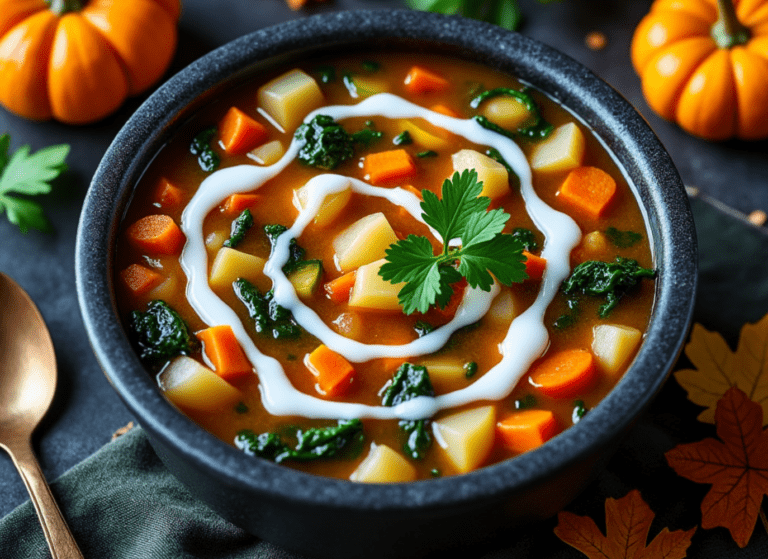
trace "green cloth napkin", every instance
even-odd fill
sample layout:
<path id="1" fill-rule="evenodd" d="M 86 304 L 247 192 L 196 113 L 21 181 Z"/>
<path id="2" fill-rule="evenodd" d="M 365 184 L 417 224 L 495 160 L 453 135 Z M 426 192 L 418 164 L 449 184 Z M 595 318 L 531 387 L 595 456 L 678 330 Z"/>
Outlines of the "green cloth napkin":
<path id="1" fill-rule="evenodd" d="M 298 559 L 295 555 L 255 538 L 225 521 L 194 497 L 170 474 L 153 451 L 142 428 L 136 427 L 63 475 L 51 487 L 86 558 L 110 559 L 249 558 Z M 672 530 L 687 530 L 701 523 L 700 503 L 709 488 L 678 477 L 665 462 L 664 453 L 676 445 L 715 436 L 713 427 L 696 421 L 700 408 L 686 400 L 685 392 L 674 380 L 670 380 L 612 457 L 606 468 L 567 509 L 575 514 L 591 516 L 604 530 L 605 498 L 620 498 L 637 488 L 656 515 L 648 539 L 666 527 Z M 742 323 L 757 321 L 768 312 L 768 234 L 706 200 L 695 196 L 691 200 L 696 222 L 700 253 L 700 281 L 694 320 L 724 335 L 733 349 Z M 491 559 L 513 557 L 517 559 L 584 559 L 584 555 L 561 542 L 552 532 L 558 520 L 554 518 L 523 530 L 515 530 L 466 556 Z M 0 521 L 0 559 L 36 559 L 50 556 L 31 503 L 26 502 Z M 725 529 L 697 530 L 687 556 L 702 559 L 765 559 L 768 555 L 768 534 L 759 521 L 748 547 L 739 549 Z M 683 357 L 679 367 L 690 366 Z"/>
<path id="2" fill-rule="evenodd" d="M 190 494 L 168 471 L 153 451 L 143 430 L 135 427 L 66 473 L 50 486 L 86 559 L 166 559 L 199 558 L 223 559 L 292 558 L 296 557 L 254 537 L 224 520 Z M 32 504 L 28 500 L 0 521 L 0 559 L 49 559 L 50 554 Z"/>

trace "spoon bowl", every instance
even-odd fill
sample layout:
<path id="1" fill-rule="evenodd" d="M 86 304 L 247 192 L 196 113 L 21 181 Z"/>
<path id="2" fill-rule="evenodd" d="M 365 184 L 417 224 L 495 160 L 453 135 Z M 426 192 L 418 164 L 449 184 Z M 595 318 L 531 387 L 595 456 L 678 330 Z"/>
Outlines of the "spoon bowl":
<path id="1" fill-rule="evenodd" d="M 75 559 L 83 557 L 67 526 L 44 478 L 31 446 L 31 435 L 49 408 L 55 392 L 57 376 L 55 352 L 50 334 L 42 316 L 29 296 L 17 283 L 4 274 L 0 273 L 0 342 L 0 436 L 0 445 L 11 457 L 29 492 L 39 518 L 53 558 L 70 558 Z"/>

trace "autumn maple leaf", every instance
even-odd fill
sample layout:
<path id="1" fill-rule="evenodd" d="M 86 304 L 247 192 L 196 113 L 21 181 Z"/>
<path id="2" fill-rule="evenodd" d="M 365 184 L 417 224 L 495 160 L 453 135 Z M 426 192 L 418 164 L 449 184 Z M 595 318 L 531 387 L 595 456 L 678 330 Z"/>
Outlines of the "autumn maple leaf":
<path id="1" fill-rule="evenodd" d="M 721 335 L 715 332 L 710 332 L 698 324 L 694 325 L 689 342 L 685 348 L 685 353 L 696 369 L 683 369 L 674 373 L 675 378 L 687 392 L 689 400 L 707 408 L 697 417 L 701 422 L 715 423 L 715 410 L 717 403 L 725 392 L 735 385 L 746 393 L 749 398 L 762 406 L 764 422 L 768 422 L 768 314 L 762 320 L 754 324 L 745 324 L 742 328 L 737 350 L 733 353 Z"/>
<path id="2" fill-rule="evenodd" d="M 667 461 L 677 474 L 693 481 L 713 485 L 701 503 L 702 520 L 701 526 L 706 529 L 722 526 L 728 529 L 736 543 L 742 548 L 746 546 L 754 530 L 764 495 L 768 494 L 768 430 L 762 429 L 763 413 L 761 407 L 749 399 L 742 390 L 734 387 L 728 390 L 718 402 L 715 413 L 716 432 L 720 440 L 708 438 L 698 442 L 679 445 L 665 454 Z"/>
<path id="3" fill-rule="evenodd" d="M 558 524 L 553 531 L 560 539 L 583 553 L 591 559 L 680 559 L 684 558 L 696 528 L 686 531 L 681 530 L 671 531 L 665 528 L 647 545 L 648 534 L 655 515 L 642 498 L 638 490 L 633 490 L 621 499 L 608 498 L 605 503 L 606 523 L 606 535 L 603 535 L 592 518 L 580 516 L 565 511 L 558 513 Z"/>

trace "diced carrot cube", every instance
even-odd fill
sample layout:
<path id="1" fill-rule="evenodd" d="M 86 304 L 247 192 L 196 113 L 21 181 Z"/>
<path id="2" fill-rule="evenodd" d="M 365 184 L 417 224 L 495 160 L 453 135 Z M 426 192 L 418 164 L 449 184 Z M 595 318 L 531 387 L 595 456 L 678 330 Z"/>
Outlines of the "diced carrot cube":
<path id="1" fill-rule="evenodd" d="M 545 358 L 534 365 L 529 375 L 530 384 L 537 388 L 543 394 L 556 398 L 571 398 L 581 394 L 592 386 L 597 377 L 596 363 L 593 354 L 586 350 L 572 349 L 559 351 Z"/>
<path id="2" fill-rule="evenodd" d="M 504 446 L 517 453 L 522 453 L 536 448 L 557 434 L 559 430 L 556 418 L 551 410 L 530 409 L 515 412 L 496 424 L 496 431 Z"/>
<path id="3" fill-rule="evenodd" d="M 221 325 L 208 328 L 196 333 L 197 338 L 203 343 L 203 351 L 213 366 L 215 372 L 225 380 L 230 381 L 252 372 L 253 368 L 229 325 Z"/>
<path id="4" fill-rule="evenodd" d="M 613 200 L 616 194 L 616 182 L 609 174 L 599 168 L 586 166 L 576 168 L 569 173 L 558 192 L 558 197 L 573 207 L 586 213 L 595 218 L 602 217 L 604 213 Z"/>
<path id="5" fill-rule="evenodd" d="M 141 218 L 127 228 L 126 233 L 129 240 L 134 246 L 142 250 L 152 253 L 171 255 L 179 252 L 185 241 L 185 237 L 178 226 L 169 215 L 150 215 Z"/>
<path id="6" fill-rule="evenodd" d="M 226 198 L 226 199 L 222 205 L 222 211 L 227 214 L 232 215 L 239 215 L 246 209 L 252 208 L 261 201 L 261 196 L 254 194 L 233 194 Z"/>
<path id="7" fill-rule="evenodd" d="M 221 144 L 226 152 L 234 155 L 243 154 L 249 151 L 255 147 L 265 142 L 269 135 L 267 128 L 252 118 L 236 107 L 232 106 L 229 110 L 220 123 L 219 127 Z"/>
<path id="8" fill-rule="evenodd" d="M 525 265 L 529 280 L 537 281 L 542 279 L 546 266 L 547 261 L 543 258 L 527 251 L 523 251 L 523 254 L 526 258 Z"/>
<path id="9" fill-rule="evenodd" d="M 341 355 L 331 350 L 323 344 L 322 344 L 305 357 L 305 363 L 308 368 L 317 379 L 317 383 L 325 396 L 331 397 L 339 395 L 348 389 L 352 380 L 355 371 L 352 365 Z"/>
<path id="10" fill-rule="evenodd" d="M 132 264 L 120 272 L 120 276 L 124 284 L 134 296 L 140 296 L 147 293 L 164 281 L 164 276 L 145 266 L 138 264 Z"/>
<path id="11" fill-rule="evenodd" d="M 175 186 L 165 178 L 162 178 L 155 192 L 154 201 L 162 207 L 169 209 L 176 208 L 182 205 L 185 197 L 184 190 Z"/>
<path id="12" fill-rule="evenodd" d="M 370 154 L 365 157 L 363 169 L 365 174 L 367 174 L 371 183 L 377 185 L 411 178 L 417 174 L 417 168 L 409 153 L 403 149 L 396 149 L 387 151 L 374 153 Z"/>
<path id="13" fill-rule="evenodd" d="M 409 71 L 404 81 L 405 87 L 408 93 L 416 95 L 444 92 L 450 87 L 450 81 L 441 75 L 433 71 L 417 65 L 415 65 Z"/>
<path id="14" fill-rule="evenodd" d="M 349 300 L 351 290 L 354 285 L 356 277 L 356 270 L 353 270 L 324 284 L 324 290 L 331 301 L 338 304 L 345 302 Z"/>

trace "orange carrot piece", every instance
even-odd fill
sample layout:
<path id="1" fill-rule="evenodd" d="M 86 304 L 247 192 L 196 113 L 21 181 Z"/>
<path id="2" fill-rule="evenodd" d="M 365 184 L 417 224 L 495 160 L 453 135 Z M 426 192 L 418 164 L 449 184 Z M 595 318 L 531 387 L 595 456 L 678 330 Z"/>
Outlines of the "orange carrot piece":
<path id="1" fill-rule="evenodd" d="M 432 306 L 424 316 L 426 321 L 430 323 L 436 322 L 441 323 L 448 319 L 453 318 L 462 300 L 463 296 L 468 284 L 466 278 L 462 278 L 452 286 L 453 292 L 445 308 L 441 309 L 438 305 Z"/>
<path id="2" fill-rule="evenodd" d="M 233 194 L 226 198 L 226 199 L 222 205 L 222 211 L 227 214 L 234 215 L 239 215 L 246 209 L 251 208 L 256 205 L 261 201 L 261 196 L 254 194 Z"/>
<path id="3" fill-rule="evenodd" d="M 290 9 L 296 11 L 302 8 L 307 2 L 307 0 L 286 0 L 286 2 Z"/>
<path id="4" fill-rule="evenodd" d="M 351 290 L 354 285 L 356 277 L 356 270 L 353 270 L 324 284 L 324 290 L 330 300 L 338 304 L 345 302 L 349 300 Z"/>
<path id="5" fill-rule="evenodd" d="M 343 393 L 349 386 L 355 371 L 353 367 L 344 357 L 321 344 L 314 351 L 307 355 L 305 363 L 314 376 L 317 378 L 317 384 L 326 396 L 332 397 Z"/>
<path id="6" fill-rule="evenodd" d="M 245 153 L 257 146 L 265 142 L 269 135 L 267 128 L 252 118 L 236 107 L 232 106 L 228 111 L 222 120 L 219 125 L 220 135 L 220 140 L 224 148 L 227 153 L 236 155 Z"/>
<path id="7" fill-rule="evenodd" d="M 584 166 L 574 169 L 567 176 L 558 193 L 559 198 L 574 207 L 588 214 L 595 219 L 602 216 L 616 195 L 616 182 L 607 172 L 595 167 Z"/>
<path id="8" fill-rule="evenodd" d="M 170 216 L 166 215 L 151 215 L 140 218 L 125 231 L 129 240 L 136 248 L 152 253 L 172 255 L 179 252 L 185 241 L 184 235 Z"/>
<path id="9" fill-rule="evenodd" d="M 203 351 L 212 365 L 216 373 L 225 380 L 229 382 L 252 372 L 253 367 L 247 358 L 238 341 L 229 325 L 212 326 L 196 333 L 197 338 L 203 343 Z"/>
<path id="10" fill-rule="evenodd" d="M 536 448 L 557 434 L 559 430 L 556 418 L 551 410 L 530 409 L 517 411 L 496 424 L 496 432 L 504 446 L 517 453 L 522 453 Z"/>
<path id="11" fill-rule="evenodd" d="M 529 376 L 530 383 L 537 388 L 542 394 L 556 398 L 568 398 L 576 396 L 588 389 L 596 379 L 596 370 L 595 360 L 591 352 L 585 350 L 571 349 L 555 353 L 533 366 Z"/>
<path id="12" fill-rule="evenodd" d="M 155 193 L 154 199 L 157 204 L 164 208 L 171 209 L 181 206 L 185 198 L 183 189 L 175 186 L 164 177 L 160 181 Z"/>
<path id="13" fill-rule="evenodd" d="M 458 112 L 447 106 L 442 104 L 438 104 L 429 108 L 433 111 L 448 116 L 458 118 L 461 116 Z"/>
<path id="14" fill-rule="evenodd" d="M 418 95 L 442 92 L 446 91 L 450 86 L 450 81 L 441 75 L 437 73 L 415 64 L 410 70 L 406 76 L 404 82 L 406 90 L 411 94 Z"/>
<path id="15" fill-rule="evenodd" d="M 162 275 L 147 267 L 139 264 L 132 264 L 120 272 L 120 276 L 124 284 L 134 296 L 142 296 L 156 287 L 166 279 Z"/>
<path id="16" fill-rule="evenodd" d="M 363 169 L 365 174 L 369 176 L 370 182 L 374 185 L 380 185 L 384 183 L 406 179 L 413 177 L 417 172 L 417 168 L 409 153 L 403 149 L 396 149 L 387 151 L 374 153 L 370 154 L 365 157 Z"/>
<path id="17" fill-rule="evenodd" d="M 529 280 L 537 281 L 542 279 L 546 266 L 547 261 L 543 258 L 527 251 L 523 251 L 523 254 L 526 258 L 525 265 Z"/>

